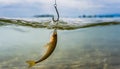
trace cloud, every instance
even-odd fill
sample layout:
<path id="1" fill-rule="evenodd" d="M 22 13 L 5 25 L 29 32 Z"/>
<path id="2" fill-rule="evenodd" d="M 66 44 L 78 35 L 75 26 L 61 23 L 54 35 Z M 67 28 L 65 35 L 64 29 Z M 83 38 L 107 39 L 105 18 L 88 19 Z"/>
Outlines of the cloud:
<path id="1" fill-rule="evenodd" d="M 93 2 L 88 0 L 87 2 L 87 0 L 83 0 L 79 1 L 80 0 L 57 0 L 57 3 L 61 6 L 67 7 L 70 8 L 68 7 L 75 8 L 87 8 L 85 9 L 92 8 L 101 7 L 101 5 L 97 4 L 97 5 Z M 46 6 L 52 4 L 50 5 L 54 4 L 54 0 L 0 0 L 0 4 L 6 5 L 15 4 L 21 3 L 30 4 L 37 4 L 35 3 L 40 4 L 38 3 L 43 4 L 45 5 L 43 6 Z M 88 5 L 89 5 L 89 6 L 88 7 Z"/>
<path id="2" fill-rule="evenodd" d="M 96 8 L 102 7 L 102 5 L 100 4 L 95 4 L 95 3 L 91 1 L 81 0 L 82 1 L 76 0 L 66 0 L 64 1 L 58 0 L 60 4 L 64 6 L 65 7 L 72 8 L 83 9 Z"/>
<path id="3" fill-rule="evenodd" d="M 72 8 L 76 8 L 80 9 L 80 8 L 84 9 L 95 8 L 99 8 L 104 7 L 108 4 L 114 4 L 112 5 L 119 4 L 120 4 L 120 1 L 118 0 L 96 0 L 98 1 L 90 0 L 57 0 L 58 5 L 63 7 Z M 4 5 L 8 5 L 21 3 L 28 4 L 43 4 L 44 6 L 48 6 L 54 4 L 54 0 L 0 0 L 0 4 Z"/>
<path id="4" fill-rule="evenodd" d="M 0 5 L 8 5 L 18 3 L 22 1 L 18 0 L 0 0 Z"/>
<path id="5" fill-rule="evenodd" d="M 72 15 L 85 14 L 89 14 L 104 13 L 119 13 L 120 5 L 120 0 L 95 0 L 97 1 L 93 0 L 56 0 L 58 5 L 59 12 L 64 16 L 65 15 Z M 7 12 L 11 13 L 12 11 L 15 12 L 13 11 L 19 12 L 19 11 L 24 13 L 24 11 L 25 9 L 26 11 L 24 15 L 27 15 L 27 11 L 29 14 L 44 13 L 55 13 L 54 6 L 53 8 L 54 0 L 0 0 L 0 8 L 2 8 L 2 13 L 4 13 L 4 11 Z M 22 10 L 23 8 L 24 10 Z M 0 12 L 1 14 L 1 10 Z"/>

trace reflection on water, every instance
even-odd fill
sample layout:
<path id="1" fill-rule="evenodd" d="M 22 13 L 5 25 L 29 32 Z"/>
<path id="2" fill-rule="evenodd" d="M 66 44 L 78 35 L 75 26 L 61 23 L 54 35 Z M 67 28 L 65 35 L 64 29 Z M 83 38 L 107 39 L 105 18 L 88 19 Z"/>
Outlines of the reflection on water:
<path id="1" fill-rule="evenodd" d="M 110 25 L 112 26 L 94 27 L 81 29 L 69 31 L 66 30 L 62 31 L 58 30 L 58 43 L 56 48 L 52 55 L 45 61 L 42 62 L 33 67 L 32 69 L 119 69 L 120 67 L 120 53 L 119 55 L 120 49 L 120 36 L 119 38 L 120 32 L 120 25 L 113 25 L 115 26 Z M 43 53 L 44 47 L 43 47 L 47 40 L 48 42 L 49 40 L 50 35 L 52 31 L 53 30 L 43 29 L 33 28 L 18 26 L 10 25 L 8 26 L 4 26 L 0 27 L 0 69 L 27 69 L 27 65 L 25 62 L 26 60 L 31 59 L 37 60 L 41 57 Z"/>

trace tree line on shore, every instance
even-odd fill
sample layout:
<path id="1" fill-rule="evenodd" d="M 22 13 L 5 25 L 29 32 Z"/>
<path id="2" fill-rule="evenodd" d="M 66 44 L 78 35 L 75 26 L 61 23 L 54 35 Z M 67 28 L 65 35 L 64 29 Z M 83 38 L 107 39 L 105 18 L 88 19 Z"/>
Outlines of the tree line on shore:
<path id="1" fill-rule="evenodd" d="M 107 18 L 120 17 L 120 14 L 114 14 L 102 15 L 86 15 L 84 14 L 77 17 L 82 18 Z M 44 14 L 40 15 L 34 15 L 33 17 L 39 18 L 40 17 L 53 17 L 53 15 L 51 14 Z"/>
<path id="2" fill-rule="evenodd" d="M 106 15 L 84 15 L 86 14 L 78 16 L 80 18 L 111 18 L 116 17 L 120 17 L 120 14 L 115 14 L 117 15 L 112 14 Z"/>

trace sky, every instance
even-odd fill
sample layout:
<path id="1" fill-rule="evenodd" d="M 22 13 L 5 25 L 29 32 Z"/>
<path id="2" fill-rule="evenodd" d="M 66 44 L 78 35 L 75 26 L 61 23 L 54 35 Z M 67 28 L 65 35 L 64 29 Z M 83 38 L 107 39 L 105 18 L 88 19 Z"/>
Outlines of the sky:
<path id="1" fill-rule="evenodd" d="M 85 14 L 88 15 L 103 14 L 120 14 L 120 0 L 56 0 L 57 2 L 58 11 L 59 11 L 61 17 L 79 17 L 77 16 Z M 47 14 L 51 14 L 56 15 L 56 14 L 55 10 L 53 6 L 54 2 L 54 0 L 0 0 L 0 17 L 31 17 L 35 15 Z"/>

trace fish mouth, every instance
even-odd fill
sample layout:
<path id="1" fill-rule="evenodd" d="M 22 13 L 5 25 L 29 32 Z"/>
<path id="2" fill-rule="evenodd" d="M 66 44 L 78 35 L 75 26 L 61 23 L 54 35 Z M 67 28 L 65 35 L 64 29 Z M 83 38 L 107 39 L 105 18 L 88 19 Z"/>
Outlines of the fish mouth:
<path id="1" fill-rule="evenodd" d="M 53 34 L 57 34 L 57 29 L 54 29 L 54 30 Z"/>

